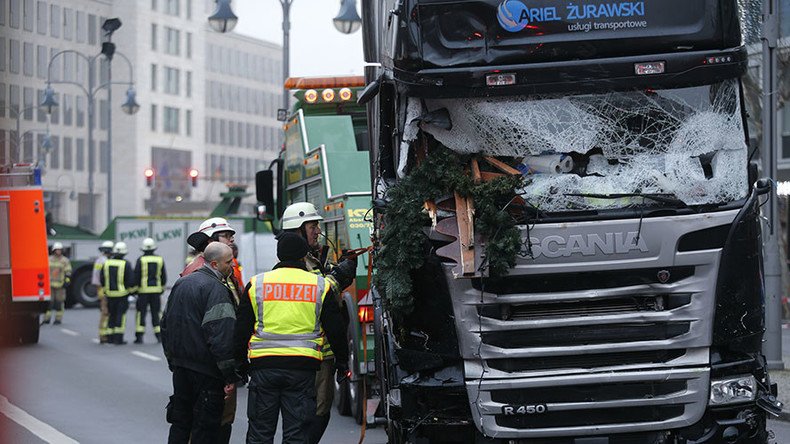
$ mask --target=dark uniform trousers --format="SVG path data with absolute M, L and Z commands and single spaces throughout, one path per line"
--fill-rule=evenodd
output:
M 253 369 L 250 374 L 248 401 L 248 414 L 249 426 L 246 439 L 248 444 L 272 444 L 277 426 L 279 409 L 283 418 L 283 443 L 294 444 L 308 444 L 309 421 L 315 415 L 316 407 L 315 370 L 263 368 L 265 369 Z
M 220 435 L 220 424 L 223 407 L 224 391 L 224 384 L 222 380 L 182 367 L 173 367 L 173 382 L 174 392 L 167 407 L 167 422 L 171 423 L 168 444 L 216 444 Z
M 146 322 L 145 319 L 147 315 L 147 310 L 150 305 L 151 312 L 151 319 L 154 333 L 159 333 L 161 306 L 161 293 L 142 293 L 138 292 L 136 305 L 137 313 L 138 311 L 137 317 L 136 334 L 140 335 L 144 334 Z

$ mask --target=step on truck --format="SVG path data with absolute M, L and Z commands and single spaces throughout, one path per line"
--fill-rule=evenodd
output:
M 30 165 L 15 165 L 9 168 L 0 168 L 0 345 L 37 343 L 39 338 L 40 314 L 46 311 L 50 302 L 49 265 L 44 203 L 39 170 Z
M 305 201 L 314 204 L 324 219 L 321 223 L 323 252 L 336 262 L 347 251 L 359 254 L 356 275 L 353 283 L 343 291 L 341 297 L 342 311 L 348 324 L 349 364 L 352 374 L 348 381 L 336 386 L 335 403 L 340 414 L 353 417 L 359 424 L 373 417 L 378 398 L 374 396 L 375 376 L 372 302 L 368 294 L 368 274 L 369 254 L 362 251 L 370 245 L 370 233 L 372 226 L 370 207 L 371 202 L 367 123 L 365 108 L 355 103 L 364 84 L 363 76 L 324 76 L 318 77 L 294 77 L 286 80 L 285 88 L 292 92 L 296 102 L 284 119 L 284 144 L 279 156 L 266 171 L 256 174 L 257 198 L 263 204 L 260 212 L 261 218 L 272 221 L 277 228 L 281 226 L 279 219 L 286 207 L 292 203 Z
M 367 86 L 359 101 L 368 104 L 373 172 L 376 284 L 372 290 L 378 371 L 383 393 L 381 415 L 392 443 L 767 443 L 766 416 L 779 410 L 761 347 L 764 329 L 760 207 L 771 188 L 751 164 L 742 81 L 747 65 L 736 0 L 557 1 L 553 0 L 386 0 L 363 4 L 363 25 Z

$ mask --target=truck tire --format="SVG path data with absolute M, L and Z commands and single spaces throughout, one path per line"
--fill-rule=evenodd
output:
M 367 376 L 358 374 L 360 368 L 357 344 L 354 343 L 353 337 L 349 331 L 349 364 L 352 374 L 348 381 L 348 402 L 350 406 L 350 414 L 355 419 L 356 423 L 361 425 L 365 419 L 363 409 L 363 404 L 365 401 L 363 391 L 363 379 Z M 349 330 L 353 327 L 349 326 Z
M 92 274 L 92 267 L 80 267 L 72 275 L 71 283 L 67 291 L 66 306 L 69 308 L 78 303 L 87 308 L 95 308 L 99 306 L 98 296 L 95 287 L 91 284 Z
M 14 324 L 16 328 L 18 343 L 21 344 L 34 344 L 39 342 L 39 330 L 40 326 L 39 315 L 23 315 L 15 316 L 15 320 Z

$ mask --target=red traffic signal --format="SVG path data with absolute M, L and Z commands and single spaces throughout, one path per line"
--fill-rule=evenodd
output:
M 153 185 L 154 175 L 155 177 L 155 172 L 152 167 L 151 169 L 150 167 L 144 170 L 144 174 L 146 182 L 146 187 L 150 187 Z
M 197 187 L 197 181 L 199 173 L 197 169 L 193 168 L 189 170 L 189 177 L 191 178 L 192 186 L 193 187 Z

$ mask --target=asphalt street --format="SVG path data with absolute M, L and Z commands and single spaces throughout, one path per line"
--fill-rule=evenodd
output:
M 3 349 L 0 366 L 0 430 L 6 434 L 3 443 L 117 443 L 166 442 L 168 431 L 164 408 L 172 391 L 171 378 L 161 348 L 150 331 L 146 335 L 144 345 L 132 344 L 134 313 L 131 309 L 127 318 L 127 345 L 98 345 L 97 336 L 98 310 L 76 308 L 66 311 L 62 326 L 43 325 L 39 345 Z M 343 444 L 359 442 L 360 428 L 352 419 L 333 412 L 332 419 L 322 442 Z M 246 414 L 247 389 L 242 387 L 239 391 L 237 416 L 233 428 L 232 443 L 243 443 L 247 427 Z M 367 430 L 365 443 L 379 444 L 387 442 L 383 428 Z

